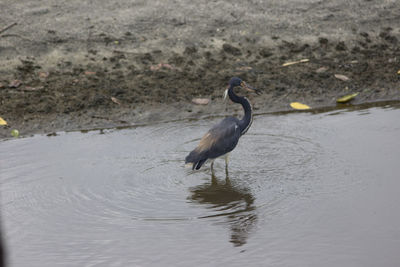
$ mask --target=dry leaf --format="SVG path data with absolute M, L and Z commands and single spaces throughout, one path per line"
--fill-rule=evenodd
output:
M 161 67 L 161 63 L 157 65 L 150 66 L 150 70 L 154 71 L 160 69 Z
M 151 66 L 150 69 L 153 71 L 158 70 L 162 68 L 172 69 L 170 70 L 177 69 L 174 66 L 166 63 L 159 63 L 159 64 Z
M 97 73 L 95 72 L 89 71 L 85 71 L 85 73 L 83 74 L 88 75 L 93 75 Z
M 348 102 L 356 97 L 359 93 L 357 91 L 356 93 L 350 94 L 337 99 L 337 102 L 340 103 L 344 103 Z
M 12 88 L 17 88 L 23 83 L 19 80 L 14 80 L 10 82 L 9 87 Z
M 247 71 L 252 70 L 252 67 L 248 66 L 243 66 L 238 68 L 237 67 L 236 71 Z
M 0 125 L 7 125 L 7 123 L 4 119 L 0 117 Z
M 193 98 L 192 101 L 194 104 L 201 105 L 207 105 L 210 101 L 210 99 L 204 98 Z
M 39 78 L 47 78 L 49 76 L 49 72 L 39 72 Z
M 309 59 L 302 59 L 298 61 L 288 62 L 284 63 L 282 66 L 284 67 L 300 63 L 304 63 L 309 61 Z
M 170 69 L 174 69 L 175 67 L 169 64 L 162 64 L 162 67 Z
M 328 69 L 328 67 L 321 67 L 319 68 L 314 72 L 319 73 L 323 73 L 327 71 Z
M 311 108 L 307 105 L 297 102 L 293 102 L 289 104 L 291 105 L 290 106 L 294 109 L 301 110 L 306 110 Z
M 350 79 L 346 76 L 341 74 L 336 74 L 334 75 L 335 77 L 336 78 L 343 81 L 347 81 Z
M 111 100 L 115 103 L 119 105 L 121 105 L 121 102 L 117 99 L 115 97 L 111 97 Z

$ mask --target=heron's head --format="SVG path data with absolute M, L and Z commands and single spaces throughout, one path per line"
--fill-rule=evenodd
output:
M 228 85 L 228 89 L 225 90 L 224 95 L 224 100 L 227 96 L 229 87 L 230 88 L 233 88 L 239 86 L 247 90 L 248 91 L 255 92 L 256 94 L 260 94 L 260 91 L 257 89 L 253 87 L 248 85 L 246 82 L 241 79 L 237 77 L 232 77 L 234 78 L 231 78 Z
M 241 86 L 242 82 L 243 82 L 243 80 L 237 77 L 232 77 L 234 78 L 231 78 L 229 82 L 229 86 L 235 87 L 237 86 Z

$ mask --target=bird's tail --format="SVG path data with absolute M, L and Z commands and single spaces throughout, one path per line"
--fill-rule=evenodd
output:
M 199 170 L 201 166 L 205 163 L 208 158 L 207 157 L 204 153 L 199 152 L 195 150 L 189 153 L 189 155 L 185 158 L 185 162 L 186 164 L 190 163 L 194 164 L 192 166 L 192 170 L 197 169 L 195 170 Z

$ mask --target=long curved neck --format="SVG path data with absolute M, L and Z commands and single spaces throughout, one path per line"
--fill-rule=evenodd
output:
M 233 86 L 229 86 L 228 93 L 229 97 L 233 102 L 241 104 L 244 110 L 244 114 L 243 118 L 239 121 L 239 125 L 241 132 L 242 135 L 245 134 L 251 125 L 252 121 L 252 109 L 250 103 L 247 98 L 236 95 L 233 90 Z

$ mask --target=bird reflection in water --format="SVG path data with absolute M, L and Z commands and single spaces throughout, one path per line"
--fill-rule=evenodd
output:
M 209 182 L 205 184 L 190 188 L 192 194 L 189 198 L 195 203 L 203 204 L 207 205 L 207 208 L 215 211 L 218 213 L 208 216 L 207 216 L 201 218 L 224 217 L 227 219 L 224 223 L 230 226 L 231 234 L 230 242 L 235 246 L 240 246 L 245 245 L 250 232 L 257 220 L 254 203 L 254 198 L 249 189 L 237 187 L 231 184 L 227 170 L 226 171 L 226 177 L 224 182 L 218 181 L 214 173 L 212 171 L 211 180 L 211 185 Z

